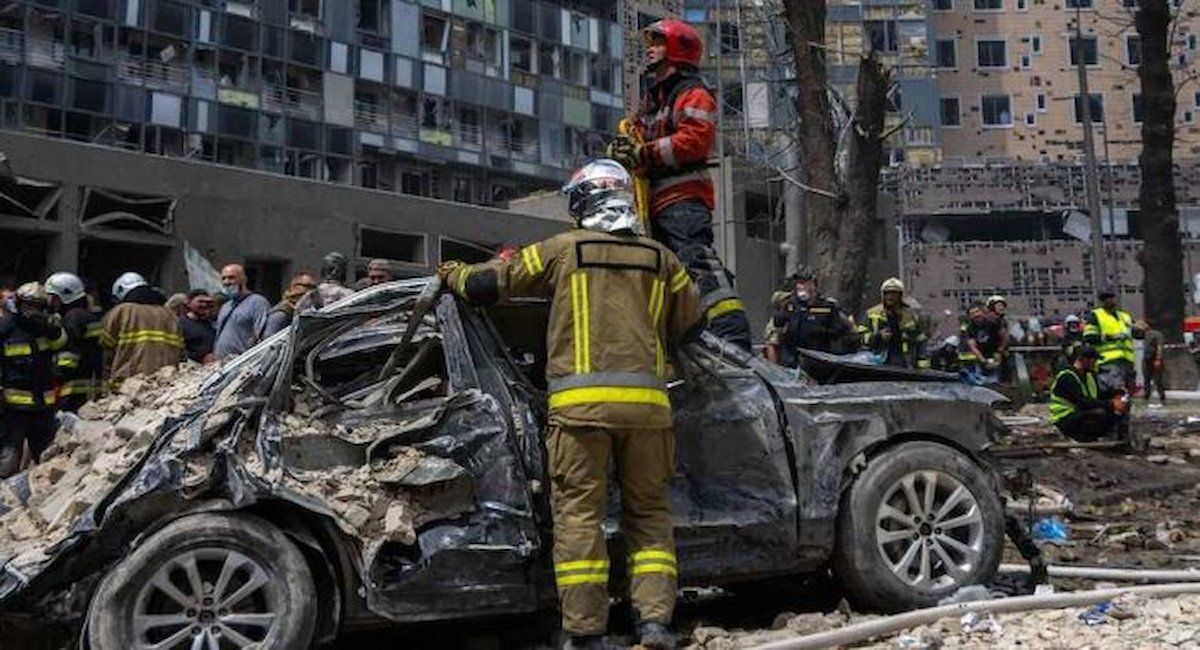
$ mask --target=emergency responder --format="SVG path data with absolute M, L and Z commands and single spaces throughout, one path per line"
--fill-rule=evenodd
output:
M 999 375 L 1002 359 L 1000 351 L 1002 334 L 1001 322 L 990 309 L 986 309 L 982 303 L 974 302 L 970 307 L 960 326 L 960 350 L 959 359 L 960 367 L 973 377 L 977 383 L 997 383 L 1000 379 Z
M 107 377 L 115 384 L 135 374 L 152 373 L 162 367 L 179 363 L 184 359 L 184 343 L 178 319 L 175 314 L 164 306 L 165 298 L 159 291 L 151 287 L 140 274 L 133 272 L 123 273 L 114 283 L 111 294 L 120 303 L 103 318 L 101 340 L 107 351 L 106 355 Z
M 550 428 L 546 441 L 554 522 L 554 566 L 567 648 L 602 647 L 607 626 L 609 567 L 604 531 L 610 459 L 616 463 L 622 503 L 621 519 L 640 643 L 645 648 L 672 648 L 675 642 L 669 628 L 675 601 L 677 568 L 667 487 L 674 470 L 670 404 L 666 390 L 668 350 L 698 329 L 702 321 L 698 293 L 681 261 L 663 245 L 640 235 L 643 229 L 633 208 L 630 176 L 617 161 L 602 159 L 583 166 L 565 186 L 570 215 L 579 228 L 526 247 L 509 263 L 496 260 L 471 266 L 452 263 L 438 269 L 452 291 L 473 304 L 487 304 L 513 296 L 539 296 L 551 299 L 547 336 Z
M 1125 407 L 1120 389 L 1101 387 L 1093 370 L 1094 364 L 1099 354 L 1090 344 L 1083 343 L 1072 349 L 1071 365 L 1059 371 L 1053 382 L 1049 407 L 1050 423 L 1056 426 L 1064 435 L 1078 441 L 1093 441 L 1110 433 L 1118 419 L 1118 413 Z
M 716 140 L 717 104 L 698 71 L 704 45 L 695 29 L 681 20 L 663 19 L 642 30 L 647 52 L 648 89 L 634 124 L 637 137 L 619 136 L 608 147 L 609 156 L 650 181 L 650 223 L 652 236 L 673 251 L 686 266 L 699 287 L 709 330 L 749 351 L 751 343 L 750 327 L 743 305 L 734 288 L 733 279 L 713 249 L 712 211 L 714 207 L 714 191 L 708 168 Z
M 1074 348 L 1083 343 L 1083 321 L 1075 314 L 1068 314 L 1063 321 L 1063 335 L 1060 347 L 1060 353 L 1056 356 L 1054 364 L 1055 373 L 1070 366 Z
M 0 342 L 4 354 L 0 361 L 0 394 L 3 398 L 0 410 L 0 479 L 19 471 L 24 445 L 27 444 L 35 462 L 53 440 L 56 427 L 54 416 L 57 399 L 55 384 L 54 354 L 68 345 L 68 337 L 57 317 L 50 313 L 47 295 L 41 283 L 31 282 L 18 287 L 14 297 L 14 313 L 0 321 Z
M 994 321 L 998 343 L 997 351 L 993 357 L 998 365 L 1001 381 L 1008 381 L 1010 377 L 1008 360 L 1010 340 L 1010 327 L 1006 318 L 1007 306 L 1007 301 L 1002 295 L 996 294 L 989 297 L 986 302 L 987 314 L 990 320 Z
M 1086 315 L 1082 339 L 1093 346 L 1099 355 L 1097 374 L 1101 383 L 1110 389 L 1123 388 L 1127 394 L 1132 394 L 1136 383 L 1134 339 L 1144 337 L 1144 323 L 1135 323 L 1131 315 L 1118 307 L 1116 291 L 1108 287 L 1099 293 L 1101 304 Z
M 867 310 L 863 324 L 858 327 L 864 349 L 880 357 L 880 362 L 886 365 L 924 369 L 931 367 L 926 352 L 926 335 L 915 312 L 904 303 L 904 286 L 902 281 L 893 277 L 884 281 L 881 286 L 881 303 Z
M 780 363 L 780 347 L 782 340 L 784 327 L 776 326 L 773 318 L 768 318 L 764 326 L 763 339 L 763 353 L 765 358 L 774 363 Z M 794 293 L 798 275 L 794 273 L 784 279 L 779 288 L 772 293 L 771 300 L 771 310 L 773 314 L 782 309 Z
M 74 412 L 86 402 L 99 396 L 103 391 L 103 353 L 100 341 L 103 329 L 100 316 L 90 310 L 84 285 L 79 277 L 70 272 L 59 272 L 51 275 L 45 282 L 45 290 L 48 296 L 51 309 L 58 314 L 68 337 L 68 346 L 56 353 L 55 363 L 59 384 L 59 406 L 62 410 Z
M 1155 322 L 1150 322 L 1144 336 L 1143 368 L 1144 388 L 1144 397 L 1148 403 L 1156 386 L 1160 398 L 1160 402 L 1165 404 L 1165 386 L 1164 382 L 1165 352 L 1165 336 L 1161 331 L 1154 327 Z
M 797 350 L 802 348 L 831 353 L 842 352 L 847 339 L 852 338 L 854 330 L 850 320 L 835 301 L 819 294 L 815 274 L 809 267 L 803 267 L 797 271 L 794 291 L 773 316 L 772 323 L 782 329 L 778 363 L 788 367 L 796 367 L 799 360 Z

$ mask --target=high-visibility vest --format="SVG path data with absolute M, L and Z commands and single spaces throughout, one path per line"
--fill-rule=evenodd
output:
M 1068 380 L 1078 382 L 1081 386 L 1083 393 L 1088 397 L 1095 400 L 1098 396 L 1098 386 L 1095 375 L 1087 372 L 1082 380 L 1072 367 L 1061 371 L 1056 375 L 1051 392 L 1051 397 L 1049 405 L 1050 423 L 1055 424 L 1077 411 L 1076 405 L 1058 396 L 1054 390 L 1060 381 Z
M 1100 364 L 1110 363 L 1116 361 L 1127 361 L 1131 363 L 1135 362 L 1135 356 L 1133 342 L 1133 319 L 1128 312 L 1119 309 L 1115 315 L 1103 308 L 1097 308 L 1093 311 L 1099 331 L 1100 341 L 1096 348 L 1100 356 Z

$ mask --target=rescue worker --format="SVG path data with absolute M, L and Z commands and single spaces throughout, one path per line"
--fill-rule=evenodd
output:
M 68 345 L 56 353 L 55 364 L 59 382 L 59 407 L 64 411 L 75 412 L 86 402 L 96 398 L 103 392 L 103 352 L 100 340 L 103 330 L 100 315 L 90 310 L 84 284 L 77 275 L 67 272 L 57 272 L 48 277 L 45 286 L 51 309 L 58 314 L 68 337 Z
M 320 301 L 314 307 L 319 307 L 331 304 L 354 293 L 354 291 L 346 286 L 348 275 L 348 260 L 342 253 L 334 251 L 325 255 L 322 262 L 321 273 L 321 281 L 318 287 Z
M 610 462 L 615 462 L 621 495 L 621 520 L 640 644 L 647 648 L 673 648 L 675 640 L 669 629 L 675 601 L 677 568 L 667 487 L 674 470 L 671 410 L 666 389 L 668 350 L 698 330 L 702 320 L 697 291 L 682 263 L 664 245 L 645 237 L 634 209 L 629 173 L 616 161 L 601 158 L 579 169 L 564 188 L 576 229 L 522 248 L 516 259 L 507 263 L 497 260 L 471 266 L 453 262 L 438 269 L 452 292 L 477 305 L 517 296 L 547 297 L 551 302 L 546 338 L 548 354 L 549 429 L 546 441 L 554 522 L 554 567 L 567 648 L 602 648 L 607 627 L 609 567 L 604 530 Z
M 764 326 L 763 337 L 763 356 L 769 361 L 780 364 L 780 347 L 782 340 L 784 327 L 776 326 L 773 318 L 768 318 Z M 782 309 L 794 293 L 798 277 L 798 273 L 793 273 L 783 280 L 779 288 L 771 293 L 771 309 L 772 315 Z
M 994 323 L 998 344 L 995 357 L 1000 372 L 999 377 L 1001 381 L 1009 381 L 1008 351 L 1010 342 L 1010 328 L 1006 318 L 1007 302 L 1003 295 L 996 294 L 989 297 L 986 302 L 987 314 Z
M 1093 346 L 1099 355 L 1097 374 L 1102 384 L 1112 389 L 1121 388 L 1128 394 L 1132 394 L 1136 383 L 1134 339 L 1143 337 L 1144 323 L 1135 323 L 1131 315 L 1118 307 L 1116 293 L 1113 288 L 1106 288 L 1098 294 L 1102 304 L 1086 314 L 1082 339 Z
M 717 103 L 698 72 L 704 46 L 696 30 L 681 20 L 665 19 L 653 23 L 642 32 L 646 43 L 649 86 L 634 124 L 637 137 L 619 136 L 609 145 L 608 154 L 632 172 L 646 176 L 650 182 L 650 224 L 652 236 L 673 251 L 686 266 L 699 287 L 709 329 L 717 335 L 749 351 L 752 342 L 746 311 L 734 288 L 733 279 L 713 249 L 712 211 L 714 207 L 714 191 L 708 168 L 716 140 Z
M 924 369 L 930 367 L 930 362 L 926 354 L 926 335 L 915 312 L 904 303 L 904 286 L 902 281 L 893 277 L 885 280 L 881 285 L 881 303 L 867 310 L 863 324 L 858 327 L 863 347 L 879 357 L 882 364 L 900 367 Z
M 1049 407 L 1050 422 L 1069 438 L 1080 441 L 1093 441 L 1110 433 L 1118 419 L 1118 413 L 1123 407 L 1120 390 L 1102 387 L 1092 369 L 1099 355 L 1095 348 L 1085 342 L 1072 349 L 1071 365 L 1059 371 L 1053 382 Z
M 842 351 L 844 342 L 853 335 L 854 329 L 849 319 L 835 301 L 819 294 L 815 274 L 809 267 L 802 267 L 795 275 L 796 282 L 794 291 L 772 317 L 772 323 L 782 329 L 779 363 L 787 367 L 797 367 L 799 360 L 798 349 L 802 348 L 831 353 Z
M 165 298 L 159 291 L 151 287 L 139 273 L 125 272 L 114 283 L 111 294 L 119 303 L 103 318 L 101 340 L 107 350 L 106 357 L 107 377 L 114 384 L 134 375 L 154 372 L 163 367 L 180 363 L 184 357 L 184 342 L 178 319 L 164 304 Z
M 13 314 L 0 320 L 0 343 L 3 353 L 0 363 L 0 394 L 3 398 L 0 410 L 0 479 L 10 476 L 19 470 L 24 447 L 27 443 L 34 460 L 52 443 L 56 428 L 54 415 L 57 399 L 55 385 L 54 354 L 68 345 L 68 337 L 57 317 L 50 313 L 47 295 L 41 283 L 31 282 L 19 287 L 15 292 Z
M 968 309 L 967 315 L 960 325 L 960 348 L 959 360 L 960 368 L 969 375 L 972 383 L 997 383 L 1000 379 L 999 372 L 1002 362 L 1002 357 L 1000 352 L 1002 334 L 1001 323 L 990 309 L 985 310 L 983 303 L 974 302 Z
M 1144 389 L 1144 396 L 1148 403 L 1156 386 L 1161 403 L 1165 404 L 1165 386 L 1163 377 L 1165 362 L 1165 335 L 1151 322 L 1145 332 L 1144 339 L 1143 365 Z

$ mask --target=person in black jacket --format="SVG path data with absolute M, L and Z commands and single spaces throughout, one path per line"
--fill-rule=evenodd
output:
M 53 440 L 55 431 L 54 413 L 57 401 L 57 392 L 55 387 L 54 354 L 66 346 L 68 338 L 57 317 L 49 313 L 47 296 L 40 282 L 31 282 L 19 287 L 15 296 L 15 313 L 0 320 L 0 396 L 0 478 L 8 477 L 19 470 L 24 446 L 27 442 L 35 461 Z
M 59 406 L 63 411 L 75 412 L 86 402 L 99 396 L 103 391 L 103 351 L 100 340 L 103 329 L 100 316 L 89 309 L 85 288 L 80 278 L 73 273 L 61 272 L 52 275 L 46 280 L 45 287 L 51 309 L 59 315 L 68 336 L 68 345 L 55 355 L 55 365 L 59 380 Z
M 854 330 L 852 322 L 835 301 L 818 293 L 815 274 L 808 267 L 803 267 L 794 274 L 794 292 L 774 310 L 772 325 L 780 330 L 779 364 L 789 367 L 796 367 L 799 359 L 797 350 L 801 348 L 832 353 L 843 352 L 847 342 L 853 337 Z
M 1122 394 L 1119 390 L 1101 388 L 1093 370 L 1098 354 L 1095 348 L 1088 344 L 1080 344 L 1073 349 L 1071 365 L 1058 373 L 1051 388 L 1050 421 L 1067 437 L 1081 441 L 1093 441 L 1110 433 L 1117 422 L 1120 414 L 1113 398 Z

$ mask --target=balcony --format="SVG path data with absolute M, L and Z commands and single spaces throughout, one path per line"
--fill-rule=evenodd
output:
M 389 133 L 387 112 L 375 103 L 360 101 L 354 101 L 354 115 L 356 128 L 365 131 L 375 133 Z
M 416 141 L 419 137 L 420 131 L 418 117 L 415 115 L 396 113 L 392 113 L 390 132 L 392 136 Z
M 515 160 L 530 162 L 539 162 L 538 144 L 536 139 L 529 139 L 504 135 L 493 134 L 488 143 L 489 153 L 496 155 L 506 155 Z
M 482 130 L 479 125 L 460 123 L 456 125 L 454 136 L 454 143 L 456 147 L 463 149 L 474 151 L 481 151 L 483 148 L 483 141 Z
M 24 33 L 18 30 L 6 29 L 0 29 L 0 61 L 13 64 L 18 64 L 22 62 L 24 49 L 25 39 Z
M 66 48 L 64 43 L 36 36 L 25 36 L 24 45 L 26 61 L 30 66 L 42 68 L 63 69 L 66 57 Z
M 117 61 L 117 79 L 136 85 L 162 90 L 169 90 L 179 92 L 186 92 L 190 81 L 188 68 L 166 64 L 160 62 L 123 57 Z
M 321 120 L 323 100 L 320 93 L 291 88 L 272 85 L 267 85 L 262 92 L 262 105 L 265 110 L 311 120 Z

